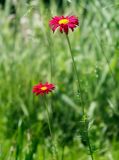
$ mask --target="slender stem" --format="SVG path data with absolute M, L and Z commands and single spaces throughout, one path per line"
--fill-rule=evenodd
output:
M 89 136 L 89 132 L 87 128 L 87 140 L 89 149 L 90 155 L 92 160 L 94 160 L 93 153 L 91 145 Z
M 52 131 L 50 121 L 50 115 L 47 104 L 46 103 L 46 97 L 44 95 L 44 103 L 47 114 L 47 118 L 48 122 L 47 120 L 48 124 L 49 130 L 51 138 L 52 145 L 54 148 L 55 153 L 53 154 L 55 154 L 55 158 L 58 160 L 59 159 L 58 156 L 56 149 L 56 147 L 54 143 Z M 54 160 L 54 159 L 53 158 L 53 160 Z
M 79 78 L 78 73 L 75 62 L 72 51 L 71 46 L 68 35 L 66 33 L 66 38 L 68 43 L 69 49 L 71 56 L 73 64 L 74 69 L 76 76 L 78 84 L 78 92 L 80 92 L 81 101 L 81 105 L 83 110 L 83 116 L 85 114 L 83 102 L 83 97 L 81 91 L 80 81 Z
M 49 132 L 50 132 L 50 135 L 53 142 L 53 135 L 52 135 L 51 125 L 50 125 L 50 114 L 49 113 L 48 107 L 45 101 L 46 99 L 44 98 L 44 104 L 45 104 L 45 108 L 47 113 L 47 122 L 48 122 Z M 44 96 L 45 97 L 45 96 Z
M 69 38 L 67 34 L 66 33 L 66 37 L 68 44 L 69 48 L 72 60 L 75 73 L 77 78 L 78 86 L 78 91 L 80 91 L 81 103 L 81 104 L 83 111 L 83 118 L 85 118 L 86 114 L 85 113 L 83 101 L 83 97 L 81 92 L 81 88 L 79 78 L 77 69 L 74 58 L 71 46 Z M 87 136 L 88 146 L 89 148 L 91 159 L 94 160 L 93 153 L 90 142 L 88 130 L 87 128 L 86 130 L 87 134 L 86 132 Z M 86 128 L 87 127 L 86 124 L 86 120 L 84 120 L 84 124 Z

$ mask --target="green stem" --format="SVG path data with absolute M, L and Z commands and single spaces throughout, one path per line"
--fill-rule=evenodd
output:
M 71 56 L 73 65 L 77 80 L 78 84 L 78 91 L 80 92 L 81 102 L 82 109 L 83 111 L 82 110 L 83 114 L 83 118 L 86 116 L 84 108 L 83 100 L 83 96 L 82 96 L 80 83 L 77 69 L 74 58 L 71 46 L 69 38 L 67 34 L 66 33 L 67 44 L 68 42 L 69 49 Z M 94 160 L 93 153 L 90 142 L 89 136 L 88 129 L 86 129 L 87 134 L 87 138 L 89 150 L 90 151 L 91 159 Z M 84 124 L 86 128 L 86 121 L 84 121 Z
M 54 153 L 57 160 L 59 159 L 58 156 L 56 149 L 56 147 L 54 143 L 52 131 L 50 121 L 50 115 L 47 104 L 46 103 L 46 97 L 44 95 L 44 103 L 47 114 L 47 121 L 50 134 L 51 138 L 51 141 L 52 145 L 54 148 L 55 153 Z M 54 160 L 54 159 L 53 158 L 53 160 Z
M 87 138 L 88 144 L 90 155 L 92 160 L 94 160 L 93 153 L 90 141 L 88 129 L 87 131 Z
M 69 49 L 71 56 L 73 64 L 73 66 L 76 76 L 78 84 L 78 92 L 80 92 L 81 104 L 82 108 L 83 112 L 82 110 L 84 116 L 85 112 L 83 102 L 83 97 L 81 91 L 80 81 L 79 78 L 78 73 L 75 62 L 73 55 L 73 53 L 71 47 L 71 46 L 68 35 L 66 33 L 67 44 L 68 42 Z
M 44 101 L 45 107 L 47 114 L 47 120 L 50 134 L 50 135 L 53 142 L 53 137 L 50 123 L 50 116 L 49 112 L 48 107 L 45 101 L 46 99 L 45 97 Z

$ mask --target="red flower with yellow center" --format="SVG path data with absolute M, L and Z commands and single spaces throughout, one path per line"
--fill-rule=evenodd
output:
M 44 84 L 40 83 L 34 86 L 32 91 L 34 92 L 32 93 L 36 93 L 34 94 L 39 95 L 39 94 L 42 95 L 50 93 L 48 92 L 53 92 L 51 91 L 55 89 L 55 88 L 54 84 L 50 84 L 47 82 Z
M 56 16 L 52 18 L 53 19 L 49 21 L 49 25 L 53 32 L 59 27 L 59 29 L 61 33 L 65 32 L 67 35 L 70 28 L 73 32 L 75 27 L 76 28 L 79 24 L 78 18 L 74 16 L 65 16 L 67 17 L 61 16 Z

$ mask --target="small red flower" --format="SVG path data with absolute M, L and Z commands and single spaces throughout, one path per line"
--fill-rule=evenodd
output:
M 34 91 L 32 92 L 36 94 L 36 96 L 40 94 L 41 95 L 48 94 L 49 92 L 53 92 L 51 91 L 55 89 L 55 88 L 54 84 L 50 84 L 47 82 L 44 84 L 40 83 L 34 86 L 32 91 Z
M 75 27 L 76 28 L 79 24 L 78 19 L 78 18 L 74 16 L 65 16 L 67 17 L 63 16 L 56 16 L 52 18 L 53 19 L 49 21 L 49 25 L 53 32 L 59 27 L 59 29 L 61 33 L 66 32 L 64 33 L 68 34 L 69 27 L 73 32 Z

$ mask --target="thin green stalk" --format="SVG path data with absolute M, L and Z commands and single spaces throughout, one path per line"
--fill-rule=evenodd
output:
M 93 153 L 90 141 L 89 136 L 88 130 L 87 132 L 87 138 L 89 149 L 90 155 L 92 160 L 94 160 Z
M 46 97 L 44 95 L 44 103 L 47 114 L 47 120 L 49 131 L 50 133 L 52 146 L 54 147 L 55 155 L 56 160 L 60 159 L 58 157 L 58 155 L 56 149 L 56 147 L 54 143 L 52 129 L 51 128 L 50 119 L 50 115 L 47 104 L 46 103 Z
M 44 98 L 45 110 L 46 108 L 47 116 L 47 120 L 50 134 L 52 140 L 53 142 L 53 137 L 50 123 L 50 116 L 49 112 L 48 107 L 45 101 L 46 101 L 46 98 Z
M 84 119 L 86 115 L 85 112 L 83 101 L 83 97 L 81 92 L 81 88 L 79 78 L 77 69 L 74 58 L 71 46 L 69 38 L 67 34 L 66 33 L 66 37 L 70 52 L 72 60 L 75 73 L 77 78 L 78 86 L 78 91 L 80 91 L 81 101 L 82 111 L 83 109 L 82 113 L 83 111 L 83 117 Z M 91 159 L 94 160 L 93 153 L 90 142 L 89 136 L 88 129 L 86 129 L 87 135 L 87 140 L 90 153 Z M 86 128 L 86 120 L 84 120 L 84 124 Z
M 89 149 L 90 155 L 92 160 L 94 160 L 93 152 L 90 141 L 89 135 L 88 126 L 87 127 L 88 122 L 87 117 L 84 117 L 84 124 L 86 128 L 85 127 L 86 133 L 86 137 Z
M 76 76 L 78 84 L 78 92 L 80 92 L 81 102 L 81 104 L 83 111 L 82 110 L 84 116 L 85 112 L 83 102 L 83 97 L 81 91 L 80 81 L 79 78 L 78 73 L 75 62 L 72 51 L 71 46 L 68 35 L 66 33 L 66 37 L 69 48 L 72 60 L 74 69 Z

